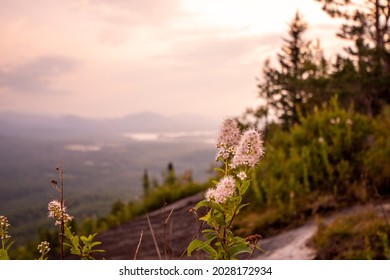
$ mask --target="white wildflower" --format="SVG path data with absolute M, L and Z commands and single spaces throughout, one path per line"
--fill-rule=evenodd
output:
M 334 119 L 332 118 L 330 121 L 330 123 L 334 125 L 337 124 L 341 123 L 340 122 L 340 117 L 338 117 Z
M 50 247 L 48 246 L 50 246 L 49 242 L 45 241 L 43 241 L 38 245 L 37 249 L 39 252 L 40 253 L 44 252 L 46 253 L 50 251 Z
M 250 167 L 254 167 L 257 163 L 264 152 L 263 142 L 259 133 L 255 130 L 249 130 L 245 132 L 236 148 L 235 155 L 232 161 L 232 167 L 236 167 L 242 165 L 246 165 Z
M 232 197 L 234 195 L 235 187 L 235 181 L 233 177 L 231 176 L 225 176 L 217 183 L 216 188 L 210 189 L 207 191 L 205 196 L 207 201 L 213 201 L 213 200 L 217 203 L 224 203 L 226 202 L 228 198 Z
M 247 174 L 243 171 L 242 171 L 238 173 L 237 176 L 241 181 L 245 180 L 247 178 Z
M 62 222 L 66 223 L 67 222 L 72 220 L 74 218 L 72 217 L 66 213 L 66 207 L 64 206 L 61 207 L 61 203 L 60 202 L 56 200 L 53 200 L 49 202 L 48 207 L 49 212 L 48 217 L 50 217 L 56 219 L 55 225 L 61 225 Z
M 8 228 L 10 228 L 11 227 L 6 216 L 2 216 L 1 214 L 0 219 L 0 239 L 2 240 L 6 240 L 10 238 L 12 236 L 8 235 Z
M 225 160 L 232 157 L 234 155 L 235 147 L 239 141 L 240 139 L 240 131 L 238 127 L 237 123 L 234 119 L 228 118 L 229 119 L 225 119 L 221 127 L 218 138 L 217 143 L 217 148 L 218 150 L 216 158 L 217 160 L 221 158 Z
M 207 201 L 210 201 L 215 198 L 214 197 L 215 190 L 216 189 L 212 188 L 210 189 L 209 189 L 206 191 L 205 198 Z

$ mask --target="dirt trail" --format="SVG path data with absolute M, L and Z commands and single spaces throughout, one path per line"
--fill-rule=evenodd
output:
M 189 211 L 196 203 L 202 199 L 202 194 L 197 194 L 174 203 L 162 209 L 149 213 L 149 217 L 159 249 L 160 255 L 162 259 L 179 259 L 187 247 L 195 233 L 198 231 L 199 224 L 194 214 Z M 105 254 L 98 257 L 103 257 L 106 259 L 134 259 L 135 252 L 139 241 L 141 232 L 143 232 L 143 238 L 137 255 L 137 259 L 152 259 L 156 260 L 160 258 L 156 249 L 146 216 L 144 216 L 102 233 L 98 235 L 97 240 L 102 241 L 101 248 L 107 250 Z M 261 247 L 268 252 L 253 257 L 259 259 L 313 259 L 315 256 L 315 252 L 307 243 L 317 230 L 317 224 L 313 221 L 309 221 L 301 227 L 289 230 L 275 236 L 261 240 Z M 371 206 L 357 206 L 338 212 L 322 220 L 326 224 L 332 222 L 335 218 L 347 215 L 361 211 L 367 211 Z M 384 206 L 390 217 L 390 203 Z M 383 211 L 378 207 L 375 207 L 379 214 Z M 168 219 L 168 223 L 164 226 L 164 220 Z M 184 259 L 189 258 L 184 254 Z
M 310 221 L 298 228 L 287 231 L 273 237 L 268 238 L 261 240 L 261 247 L 267 252 L 256 257 L 256 259 L 281 260 L 309 260 L 314 258 L 316 253 L 314 249 L 309 246 L 308 242 L 317 230 L 317 225 L 314 221 Z M 379 215 L 383 215 L 383 209 L 385 212 L 388 217 L 390 214 L 390 203 L 383 205 L 383 208 L 379 206 L 365 205 L 367 206 L 355 206 L 341 211 L 322 219 L 322 223 L 329 224 L 337 218 L 361 212 L 371 210 L 376 211 Z

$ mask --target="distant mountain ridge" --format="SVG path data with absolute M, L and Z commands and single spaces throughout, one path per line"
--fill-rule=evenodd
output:
M 125 133 L 150 133 L 191 131 L 200 130 L 215 130 L 218 126 L 217 121 L 194 115 L 181 115 L 170 117 L 161 114 L 150 112 L 142 112 L 128 115 L 120 118 L 99 119 L 85 118 L 73 115 L 66 115 L 59 117 L 10 113 L 0 113 L 0 135 L 43 137 L 65 137 L 95 135 L 119 135 Z

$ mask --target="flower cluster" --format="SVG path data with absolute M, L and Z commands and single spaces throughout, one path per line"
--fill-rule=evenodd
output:
M 0 239 L 5 241 L 6 243 L 8 239 L 12 236 L 8 235 L 8 228 L 10 227 L 10 223 L 9 225 L 7 217 L 1 215 L 0 218 Z
M 216 158 L 222 165 L 215 169 L 221 173 L 221 178 L 215 182 L 215 186 L 207 190 L 205 195 L 205 199 L 201 201 L 194 207 L 194 211 L 201 207 L 206 207 L 209 209 L 206 215 L 199 218 L 209 226 L 201 232 L 204 234 L 203 239 L 193 239 L 187 249 L 187 255 L 191 256 L 192 252 L 197 251 L 203 251 L 212 259 L 237 259 L 238 255 L 248 253 L 250 258 L 255 249 L 262 250 L 259 245 L 260 236 L 253 236 L 248 239 L 236 236 L 232 229 L 233 221 L 242 208 L 249 204 L 242 203 L 244 197 L 251 183 L 250 172 L 257 163 L 264 152 L 263 143 L 260 134 L 255 130 L 248 130 L 242 135 L 235 119 L 227 119 L 223 122 L 217 142 L 218 153 Z
M 229 174 L 229 170 L 234 169 L 236 175 L 242 182 L 246 180 L 248 168 L 253 168 L 258 162 L 264 151 L 263 142 L 259 133 L 255 130 L 248 130 L 242 135 L 236 121 L 233 119 L 226 119 L 223 123 L 218 137 L 217 144 L 218 153 L 216 159 L 224 163 L 225 165 L 225 176 L 217 183 L 215 188 L 209 189 L 206 193 L 205 197 L 207 201 L 214 201 L 217 203 L 225 203 L 228 199 L 234 195 L 236 183 L 234 178 Z
M 55 225 L 61 225 L 62 222 L 65 223 L 72 220 L 74 218 L 73 217 L 67 214 L 66 211 L 66 207 L 64 206 L 61 207 L 61 203 L 57 200 L 53 200 L 49 202 L 48 207 L 49 212 L 48 217 L 56 219 Z
M 37 250 L 40 252 L 38 253 L 45 254 L 50 251 L 50 246 L 49 242 L 45 241 L 42 242 L 38 245 Z
M 235 191 L 235 181 L 233 177 L 231 176 L 224 176 L 218 183 L 215 188 L 209 189 L 206 193 L 206 200 L 211 201 L 213 200 L 218 203 L 224 203 L 228 200 L 227 199 L 233 196 Z
M 222 159 L 222 160 L 226 160 L 234 155 L 234 151 L 235 147 L 239 141 L 240 139 L 240 131 L 238 127 L 237 122 L 233 119 L 225 119 L 221 128 L 217 142 L 217 150 L 218 148 L 217 156 L 217 160 Z
M 263 143 L 260 134 L 255 130 L 247 130 L 241 138 L 239 143 L 236 147 L 235 154 L 232 161 L 232 167 L 234 168 L 241 165 L 253 167 L 257 164 L 260 158 L 264 153 Z

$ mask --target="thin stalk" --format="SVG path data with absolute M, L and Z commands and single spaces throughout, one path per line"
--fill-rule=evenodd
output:
M 140 236 L 138 244 L 135 252 L 134 259 L 135 260 L 136 260 L 139 250 L 142 240 L 143 236 L 143 231 L 142 229 Z
M 61 214 L 61 225 L 60 244 L 61 260 L 65 259 L 64 258 L 64 235 L 65 231 L 64 214 L 64 180 L 62 168 L 62 162 L 60 162 L 58 170 L 58 172 L 60 176 L 61 183 L 60 194 Z
M 166 207 L 167 203 L 166 203 L 164 198 L 163 215 L 162 219 L 163 225 L 163 244 L 165 259 L 167 259 L 167 254 L 168 256 L 167 252 L 166 239 L 166 225 L 165 227 L 166 223 L 165 224 L 166 217 L 165 219 L 166 211 Z
M 254 244 L 252 250 L 247 259 L 248 260 L 250 260 L 256 249 L 257 243 L 255 246 Z
M 154 231 L 153 229 L 148 215 L 147 214 L 147 219 L 150 231 L 151 231 L 152 238 L 156 249 L 156 251 L 160 260 L 162 259 L 161 256 L 160 252 L 155 236 Z

